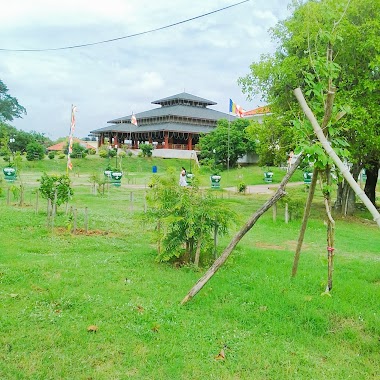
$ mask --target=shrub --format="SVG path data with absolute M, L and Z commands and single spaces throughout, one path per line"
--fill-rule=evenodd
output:
M 152 155 L 153 145 L 151 144 L 141 144 L 140 143 L 139 148 L 141 151 L 143 156 L 151 157 Z
M 29 161 L 37 160 L 41 160 L 44 158 L 45 154 L 45 147 L 39 143 L 37 142 L 31 142 L 27 145 L 26 150 L 26 159 Z
M 55 152 L 54 151 L 50 151 L 48 154 L 48 158 L 50 159 L 54 159 L 55 155 Z
M 108 152 L 106 150 L 102 149 L 100 150 L 99 151 L 99 156 L 102 158 L 107 158 L 108 156 Z
M 241 182 L 237 185 L 238 192 L 241 193 L 245 193 L 247 188 L 247 185 L 245 183 Z

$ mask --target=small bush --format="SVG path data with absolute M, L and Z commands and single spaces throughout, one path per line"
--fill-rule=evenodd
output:
M 238 192 L 241 193 L 245 193 L 247 188 L 247 185 L 245 183 L 241 182 L 237 185 Z
M 107 158 L 108 156 L 108 152 L 106 150 L 102 149 L 100 150 L 99 151 L 99 156 L 102 158 Z
M 140 150 L 141 148 L 142 155 L 147 157 L 151 157 L 152 155 L 153 145 L 151 144 L 140 144 L 139 147 Z
M 50 159 L 54 159 L 55 155 L 55 152 L 54 151 L 50 151 L 48 154 L 48 158 Z

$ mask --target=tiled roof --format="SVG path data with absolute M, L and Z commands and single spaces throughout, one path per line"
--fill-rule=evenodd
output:
M 143 119 L 166 116 L 168 115 L 173 116 L 187 117 L 191 118 L 200 119 L 208 119 L 214 121 L 224 118 L 229 118 L 235 119 L 235 117 L 225 113 L 204 107 L 200 107 L 181 105 L 175 105 L 171 106 L 161 107 L 135 114 L 138 124 L 139 120 Z M 108 121 L 107 123 L 130 122 L 132 114 L 124 117 L 119 118 Z
M 66 147 L 68 143 L 68 141 L 66 140 L 59 143 L 53 145 L 47 148 L 48 151 L 63 151 Z M 84 141 L 81 140 L 77 138 L 73 138 L 73 142 L 75 143 L 79 143 L 87 149 L 93 148 L 93 146 Z
M 160 104 L 169 102 L 175 100 L 187 100 L 193 102 L 201 103 L 205 105 L 216 105 L 217 103 L 185 92 L 178 94 L 168 97 L 153 101 L 152 104 Z
M 207 105 L 215 105 L 215 102 L 183 92 L 182 93 L 154 101 L 152 103 L 161 105 L 161 107 L 134 114 L 137 120 L 138 128 L 131 123 L 131 119 L 132 115 L 129 115 L 108 121 L 111 125 L 89 132 L 95 134 L 99 134 L 105 132 L 125 132 L 123 133 L 136 132 L 161 131 L 161 130 L 200 133 L 206 133 L 214 129 L 218 120 L 223 119 L 233 120 L 237 118 L 232 115 L 208 108 Z
M 270 113 L 270 109 L 269 106 L 264 106 L 248 111 L 247 110 L 244 114 L 244 117 L 257 115 L 266 114 Z
M 113 124 L 108 126 L 91 132 L 92 134 L 108 132 L 112 133 L 116 132 L 131 133 L 141 133 L 155 131 L 185 132 L 194 133 L 209 133 L 216 127 L 212 126 L 181 123 L 162 123 L 142 125 L 136 126 L 131 124 L 122 123 L 124 124 Z

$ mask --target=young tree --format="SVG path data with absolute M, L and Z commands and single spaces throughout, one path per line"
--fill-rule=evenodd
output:
M 39 190 L 43 198 L 50 200 L 52 204 L 56 204 L 58 206 L 68 201 L 73 194 L 73 190 L 71 187 L 71 183 L 70 178 L 66 175 L 53 175 L 49 176 L 45 172 L 40 179 L 40 186 Z
M 153 177 L 147 199 L 149 207 L 145 216 L 146 221 L 156 224 L 156 238 L 158 250 L 157 258 L 161 261 L 166 261 L 177 259 L 186 264 L 192 263 L 197 266 L 203 258 L 210 257 L 213 251 L 213 243 L 217 234 L 222 234 L 226 232 L 230 223 L 235 219 L 236 215 L 210 193 L 200 191 L 195 183 L 190 187 L 179 187 L 176 174 L 169 174 Z

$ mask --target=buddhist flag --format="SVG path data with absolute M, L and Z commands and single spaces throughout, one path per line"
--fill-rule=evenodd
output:
M 73 166 L 71 160 L 70 155 L 68 155 L 67 168 L 71 170 L 72 170 Z
M 230 112 L 234 114 L 239 117 L 243 117 L 243 116 L 246 111 L 240 106 L 235 103 L 230 99 L 229 108 L 229 112 Z
M 76 106 L 73 106 L 72 104 L 71 115 L 71 120 L 69 138 L 68 154 L 67 159 L 67 169 L 68 169 L 72 170 L 73 166 L 71 161 L 71 157 L 70 156 L 72 152 L 73 140 L 73 136 L 75 129 L 75 118 Z
M 138 126 L 136 117 L 132 111 L 131 122 L 131 124 L 135 124 L 133 125 Z

